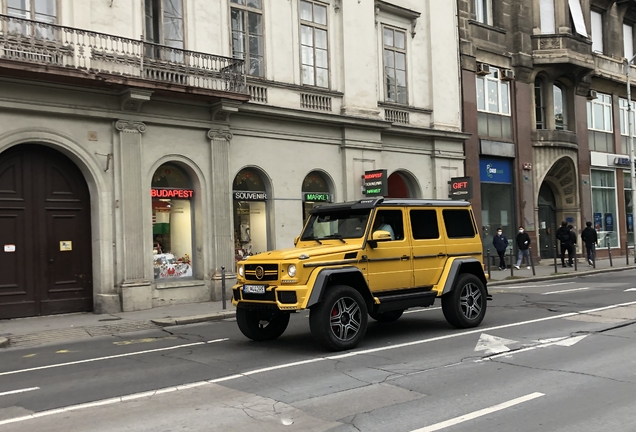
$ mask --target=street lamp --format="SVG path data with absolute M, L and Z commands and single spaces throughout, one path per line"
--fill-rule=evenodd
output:
M 626 59 L 627 90 L 628 106 L 629 142 L 630 156 L 630 171 L 632 219 L 633 240 L 636 245 L 636 233 L 634 229 L 634 221 L 636 209 L 636 201 L 635 162 L 634 145 L 633 122 L 633 111 L 631 97 L 631 88 L 630 79 L 631 65 L 636 58 L 636 54 L 628 60 Z

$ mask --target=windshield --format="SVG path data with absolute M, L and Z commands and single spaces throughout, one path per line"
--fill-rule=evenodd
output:
M 353 210 L 349 209 L 330 212 L 324 212 L 311 215 L 308 223 L 301 237 L 301 240 L 319 240 L 333 238 L 361 238 L 364 234 L 365 229 L 370 213 L 370 209 L 363 209 Z

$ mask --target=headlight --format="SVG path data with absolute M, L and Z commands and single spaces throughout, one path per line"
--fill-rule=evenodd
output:
M 296 273 L 296 267 L 294 264 L 290 264 L 287 269 L 287 272 L 290 277 L 295 277 Z
M 244 266 L 240 265 L 238 267 L 238 273 L 240 277 L 244 277 Z

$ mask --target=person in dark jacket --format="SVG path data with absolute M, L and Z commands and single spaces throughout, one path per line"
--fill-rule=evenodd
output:
M 508 241 L 507 237 L 503 233 L 502 229 L 501 227 L 497 229 L 497 233 L 493 240 L 493 244 L 498 254 L 500 259 L 499 264 L 499 270 L 505 270 L 506 266 L 504 258 L 508 245 Z
M 560 251 L 561 257 L 562 267 L 566 267 L 565 259 L 565 255 L 567 248 L 567 244 L 569 240 L 569 231 L 567 227 L 567 222 L 563 221 L 560 228 L 556 231 L 556 238 L 560 243 Z
M 582 231 L 581 236 L 582 240 L 585 245 L 587 254 L 587 259 L 590 266 L 594 266 L 595 252 L 595 248 L 598 242 L 598 236 L 596 230 L 592 226 L 592 222 L 588 221 L 586 224 L 586 228 Z
M 527 269 L 530 269 L 530 256 L 529 252 L 530 242 L 530 237 L 525 231 L 523 226 L 519 226 L 519 232 L 516 237 L 516 242 L 518 249 L 518 257 L 517 262 L 515 266 L 516 269 L 520 269 L 520 266 L 524 257 L 526 258 Z
M 576 240 L 577 242 L 577 236 L 573 229 L 573 225 L 567 225 L 568 232 L 565 243 L 565 247 L 567 251 L 568 257 L 567 267 L 573 267 L 573 258 L 575 250 Z

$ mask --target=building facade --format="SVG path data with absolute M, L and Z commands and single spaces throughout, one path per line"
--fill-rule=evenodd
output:
M 533 254 L 534 258 L 552 258 L 557 242 L 555 234 L 562 220 L 572 224 L 579 234 L 587 221 L 593 222 L 602 241 L 599 256 L 607 254 L 607 246 L 623 255 L 627 243 L 633 244 L 633 220 L 629 192 L 628 112 L 625 58 L 632 58 L 634 51 L 634 25 L 636 21 L 636 2 L 603 0 L 458 0 L 465 132 L 473 133 L 466 146 L 466 174 L 478 180 L 479 192 L 473 201 L 483 232 L 485 249 L 491 247 L 493 233 L 501 226 L 509 237 L 514 237 L 519 225 L 525 226 L 534 243 Z
M 449 179 L 465 175 L 462 128 L 456 3 L 427 0 L 292 0 L 218 0 L 206 3 L 189 0 L 0 0 L 0 239 L 4 272 L 0 276 L 0 318 L 92 310 L 99 313 L 138 310 L 169 304 L 220 299 L 223 273 L 228 287 L 233 282 L 235 261 L 247 255 L 292 245 L 310 209 L 319 202 L 361 199 L 364 185 L 383 184 L 388 195 L 398 197 L 447 198 Z

